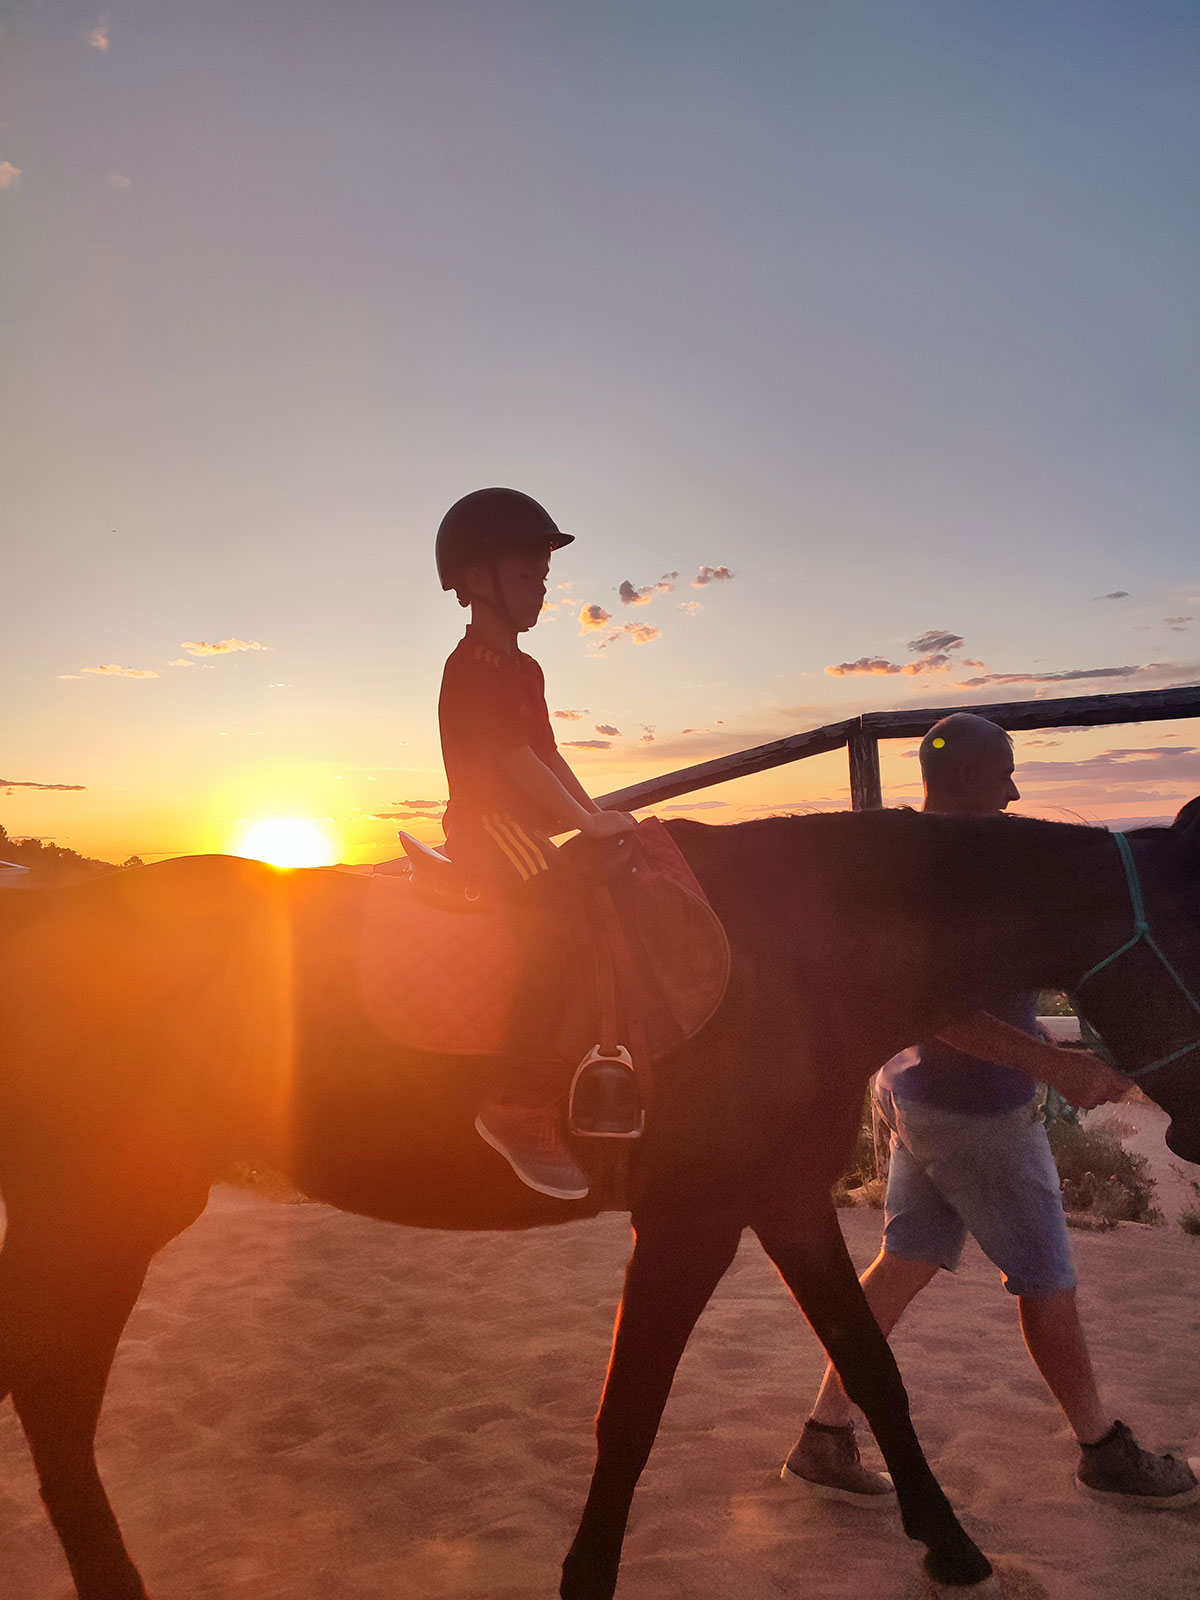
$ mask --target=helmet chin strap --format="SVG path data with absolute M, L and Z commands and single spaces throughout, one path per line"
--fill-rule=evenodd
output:
M 483 568 L 490 580 L 492 592 L 492 599 L 484 599 L 484 604 L 507 626 L 516 631 L 516 625 L 504 596 L 504 591 L 497 563 L 490 563 Z

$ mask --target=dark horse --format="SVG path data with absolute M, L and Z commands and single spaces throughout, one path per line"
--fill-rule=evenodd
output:
M 406 1055 L 374 1030 L 358 1002 L 354 954 L 366 883 L 339 872 L 282 872 L 240 859 L 198 856 L 117 874 L 76 887 L 6 896 L 0 918 L 0 1182 L 9 1222 L 0 1262 L 0 1396 L 11 1392 L 34 1456 L 43 1496 L 84 1600 L 142 1600 L 144 1590 L 97 1475 L 92 1444 L 110 1364 L 152 1255 L 200 1214 L 213 1177 L 238 1158 L 277 1166 L 310 1196 L 371 1217 L 442 1229 L 525 1228 L 588 1216 L 595 1204 L 550 1202 L 524 1189 L 471 1129 L 489 1064 Z M 859 1289 L 828 1193 L 852 1146 L 868 1075 L 897 1049 L 1020 989 L 1073 986 L 1131 935 L 1131 896 L 1115 844 L 1105 831 L 1015 819 L 967 819 L 887 812 L 772 819 L 719 828 L 676 822 L 671 829 L 725 924 L 734 956 L 729 994 L 707 1029 L 660 1066 L 658 1105 L 641 1147 L 631 1196 L 635 1241 L 599 1416 L 596 1474 L 560 1586 L 564 1600 L 611 1600 L 628 1510 L 686 1340 L 748 1227 L 758 1236 L 869 1419 L 895 1482 L 906 1533 L 927 1545 L 926 1567 L 940 1580 L 968 1587 L 991 1570 L 945 1500 L 916 1440 L 899 1371 Z M 1174 1119 L 1167 1141 L 1180 1157 L 1200 1159 L 1200 1022 L 1186 988 L 1200 986 L 1200 802 L 1192 802 L 1173 827 L 1131 836 L 1152 929 L 1181 984 L 1143 941 L 1086 981 L 1087 1013 L 1112 1050 Z

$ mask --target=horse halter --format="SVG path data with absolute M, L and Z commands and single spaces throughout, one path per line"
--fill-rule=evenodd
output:
M 1186 1056 L 1200 1048 L 1200 1037 L 1157 1060 L 1130 1071 L 1118 1063 L 1089 1026 L 1082 1010 L 1074 999 L 1084 986 L 1140 943 L 1146 945 L 1193 1010 L 1200 1016 L 1200 1002 L 1186 984 L 1156 940 L 1147 919 L 1141 886 L 1129 841 L 1124 834 L 1114 833 L 1114 838 L 1124 869 L 1134 916 L 1134 931 L 1128 940 L 1086 972 L 1076 985 L 1070 999 L 1080 1017 L 1085 1042 L 1127 1078 L 1137 1079 Z

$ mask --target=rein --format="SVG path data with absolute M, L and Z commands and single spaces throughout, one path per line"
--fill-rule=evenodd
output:
M 1193 1010 L 1200 1016 L 1200 1002 L 1189 988 L 1155 939 L 1146 916 L 1143 894 L 1131 847 L 1125 835 L 1116 832 L 1113 836 L 1123 865 L 1134 916 L 1134 931 L 1128 940 L 1086 972 L 1074 988 L 1076 994 L 1089 982 L 1140 943 L 1145 943 Z M 1087 1044 L 1127 1077 L 1135 1080 L 1171 1063 L 1200 1048 L 1200 1037 L 1151 1063 L 1131 1071 L 1117 1063 L 1087 1023 L 1082 1011 L 1076 1004 Z

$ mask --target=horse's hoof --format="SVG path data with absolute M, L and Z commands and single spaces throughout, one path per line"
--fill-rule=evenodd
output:
M 619 1563 L 601 1564 L 571 1552 L 564 1561 L 559 1593 L 561 1600 L 612 1600 L 615 1595 Z
M 935 1600 L 963 1600 L 969 1592 L 970 1600 L 1000 1600 L 1002 1589 L 997 1575 L 992 1571 L 988 1576 L 965 1588 L 961 1585 L 952 1585 L 939 1582 L 926 1574 L 925 1585 L 927 1594 Z
M 965 1534 L 951 1548 L 929 1549 L 924 1558 L 924 1568 L 929 1591 L 938 1598 L 960 1596 L 964 1590 L 970 1589 L 973 1600 L 975 1596 L 999 1595 L 1000 1587 L 989 1560 Z

